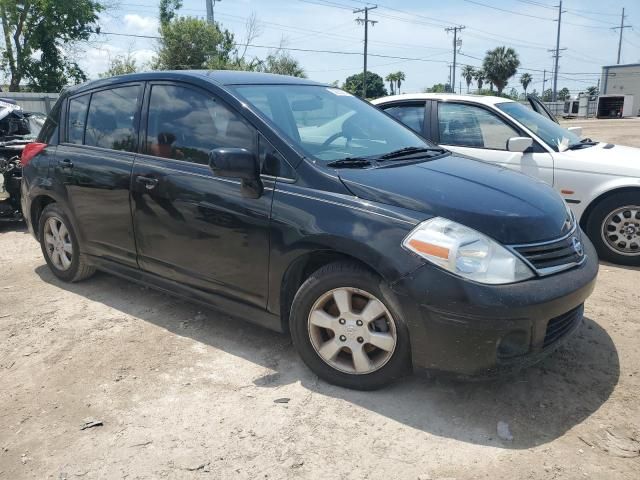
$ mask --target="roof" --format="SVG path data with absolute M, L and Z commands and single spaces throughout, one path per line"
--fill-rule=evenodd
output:
M 327 86 L 324 84 L 303 78 L 265 73 L 228 70 L 159 70 L 146 72 L 121 75 L 87 82 L 67 89 L 69 91 L 80 91 L 88 88 L 92 88 L 130 81 L 171 80 L 185 79 L 190 77 L 204 79 L 222 86 L 229 85 L 253 85 L 264 84 L 305 85 Z
M 405 94 L 389 96 L 372 100 L 371 103 L 375 104 L 386 103 L 396 101 L 419 100 L 432 100 L 436 99 L 443 100 L 466 100 L 471 102 L 489 105 L 493 105 L 506 102 L 513 102 L 513 100 L 503 97 L 467 94 L 439 93 L 414 93 L 410 94 Z
M 632 63 L 630 64 L 626 64 L 606 65 L 602 66 L 602 69 L 614 69 L 623 68 L 640 67 L 640 63 Z

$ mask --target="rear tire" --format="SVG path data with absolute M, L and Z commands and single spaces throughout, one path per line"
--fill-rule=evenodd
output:
M 39 219 L 39 227 L 38 234 L 43 254 L 50 269 L 56 277 L 66 282 L 76 282 L 86 279 L 95 273 L 95 268 L 89 264 L 83 254 L 81 254 L 76 233 L 66 214 L 56 203 L 51 203 L 45 207 Z
M 586 233 L 594 245 L 600 258 L 613 263 L 630 266 L 640 266 L 640 193 L 634 192 L 622 192 L 607 197 L 595 205 L 587 220 L 586 227 Z
M 411 369 L 409 333 L 393 295 L 381 278 L 358 264 L 349 262 L 337 262 L 324 266 L 315 272 L 305 281 L 296 294 L 291 309 L 290 326 L 293 342 L 299 354 L 308 367 L 321 378 L 330 383 L 351 389 L 366 390 L 378 389 L 407 374 Z

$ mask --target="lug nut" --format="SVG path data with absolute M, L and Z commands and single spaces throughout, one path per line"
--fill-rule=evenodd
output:
M 340 341 L 345 342 L 346 340 L 346 336 L 342 335 L 339 337 Z
M 344 318 L 340 318 L 339 321 L 340 324 L 343 325 L 345 324 L 345 320 Z
M 357 326 L 362 326 L 363 324 L 362 320 L 357 320 L 356 323 Z
M 359 343 L 363 343 L 364 341 L 363 337 L 357 337 L 357 342 Z

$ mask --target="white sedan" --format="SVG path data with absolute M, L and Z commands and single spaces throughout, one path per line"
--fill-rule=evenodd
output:
M 542 180 L 554 186 L 570 206 L 581 226 L 592 241 L 602 259 L 626 265 L 640 266 L 640 149 L 581 138 L 581 127 L 563 129 L 542 103 L 530 96 L 530 107 L 502 97 L 427 93 L 423 94 L 405 94 L 377 99 L 372 102 L 426 138 L 453 151 L 519 171 Z

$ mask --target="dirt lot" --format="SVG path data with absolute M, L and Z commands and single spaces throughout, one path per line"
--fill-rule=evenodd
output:
M 597 289 L 586 305 L 586 322 L 571 341 L 543 363 L 509 379 L 479 384 L 411 377 L 383 391 L 366 393 L 344 390 L 319 381 L 298 359 L 287 338 L 103 274 L 73 286 L 57 281 L 46 267 L 37 243 L 22 229 L 2 226 L 0 236 L 0 479 L 238 478 L 255 479 L 315 478 L 330 479 L 640 479 L 640 271 L 602 264 Z M 640 120 L 581 122 L 590 137 L 640 145 Z M 513 440 L 498 435 L 498 422 L 506 422 Z M 94 420 L 102 424 L 81 429 Z

